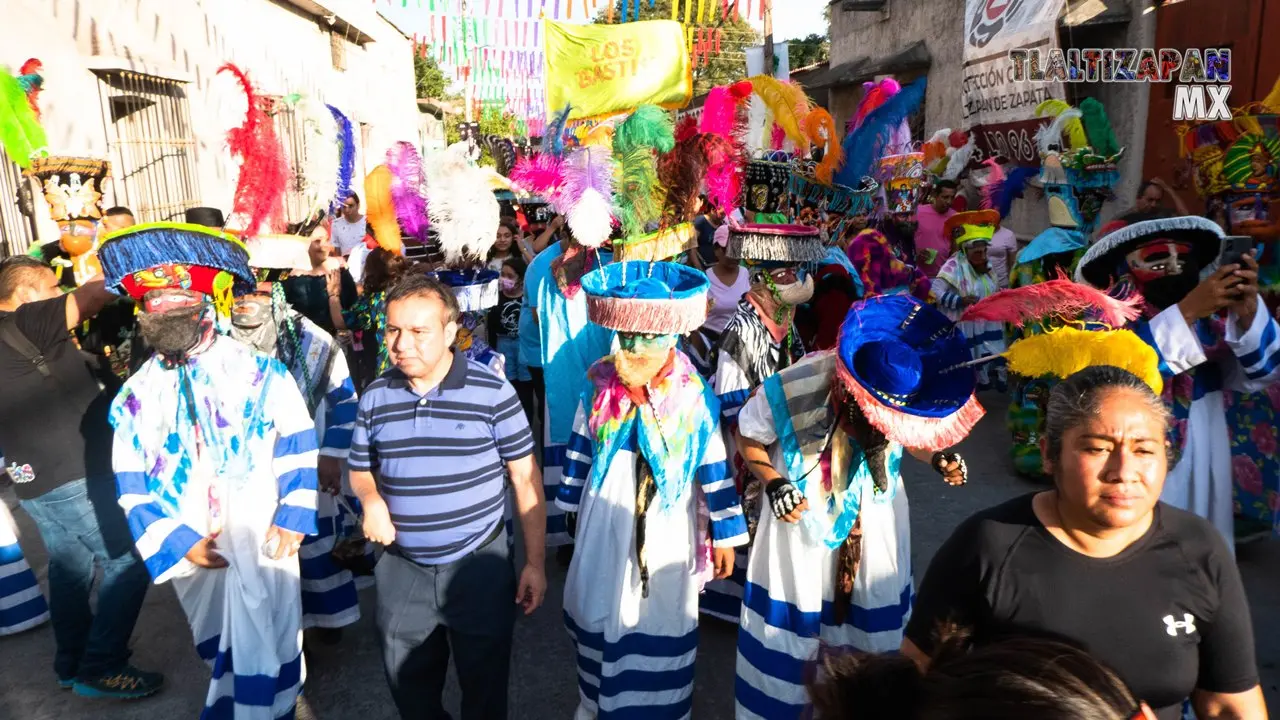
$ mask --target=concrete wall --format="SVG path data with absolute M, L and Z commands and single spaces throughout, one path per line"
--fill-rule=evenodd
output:
M 925 106 L 924 127 L 930 132 L 944 127 L 959 128 L 962 114 L 963 52 L 964 0 L 887 0 L 887 12 L 843 12 L 833 5 L 830 28 L 831 62 L 834 66 L 864 57 L 879 58 L 888 56 L 920 40 L 925 41 L 932 57 Z M 1120 164 L 1121 184 L 1115 189 L 1116 200 L 1105 204 L 1099 225 L 1130 208 L 1141 177 L 1147 116 L 1148 86 L 1135 83 L 1075 84 L 1068 89 L 1068 99 L 1074 102 L 1092 95 L 1104 104 L 1119 142 L 1127 148 Z M 1131 18 L 1129 23 L 1061 31 L 1060 40 L 1063 47 L 1150 47 L 1155 38 L 1155 13 L 1144 13 L 1145 0 L 1129 0 Z M 1029 188 L 1023 201 L 1016 201 L 1006 225 L 1026 241 L 1047 227 L 1047 208 L 1039 192 Z M 830 90 L 831 111 L 840 128 L 851 115 L 862 95 L 861 85 Z M 908 81 L 912 76 L 900 76 L 899 80 Z
M 348 42 L 346 72 L 334 70 L 327 24 L 281 0 L 6 0 L 5 22 L 0 25 L 1 62 L 15 69 L 29 56 L 43 61 L 44 91 L 39 98 L 52 153 L 109 157 L 107 134 L 99 99 L 99 79 L 88 67 L 116 58 L 123 68 L 186 81 L 195 143 L 195 163 L 202 204 L 230 209 L 238 167 L 225 148 L 225 132 L 243 119 L 244 97 L 228 74 L 215 75 L 221 65 L 231 61 L 246 71 L 264 95 L 304 93 L 342 109 L 355 122 L 370 126 L 356 166 L 358 175 L 377 164 L 393 141 L 419 139 L 419 127 L 410 40 L 361 0 L 322 0 L 326 9 L 373 37 L 363 48 Z

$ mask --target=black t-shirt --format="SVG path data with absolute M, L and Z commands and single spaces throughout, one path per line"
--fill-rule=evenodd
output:
M 91 358 L 74 344 L 66 325 L 66 303 L 75 301 L 66 296 L 21 305 L 13 312 L 0 312 L 0 318 L 12 315 L 18 328 L 45 358 L 51 376 L 43 378 L 33 363 L 8 344 L 0 341 L 0 449 L 4 450 L 5 464 L 30 465 L 35 480 L 17 483 L 15 489 L 21 499 L 35 498 L 68 482 L 87 477 L 112 477 L 111 456 L 112 430 L 107 419 L 111 397 L 103 392 Z
M 329 300 L 325 275 L 292 275 L 283 282 L 286 301 L 292 307 L 317 325 L 331 334 L 336 332 L 329 308 Z M 340 306 L 344 311 L 350 308 L 358 298 L 357 287 L 349 272 L 344 268 L 340 272 Z
M 499 304 L 489 311 L 488 326 L 493 337 L 500 337 L 517 338 L 519 334 L 519 319 L 523 296 L 512 298 L 501 294 Z
M 704 214 L 694 217 L 693 224 L 697 234 L 697 251 L 705 267 L 709 267 L 716 262 L 714 251 L 714 237 L 717 226 L 710 221 Z
M 1153 524 L 1146 534 L 1118 555 L 1103 559 L 1086 557 L 1062 544 L 1034 517 L 1032 493 L 977 514 L 962 523 L 933 558 L 920 589 L 905 635 L 928 654 L 938 622 L 950 619 L 972 628 L 977 643 L 1004 636 L 1029 634 L 1055 636 L 1076 644 L 1115 670 L 1141 700 L 1153 706 L 1162 720 L 1180 718 L 1180 704 L 1195 689 L 1225 693 L 1245 692 L 1259 683 L 1249 610 L 1235 561 L 1217 530 L 1204 519 L 1161 503 L 1156 506 Z

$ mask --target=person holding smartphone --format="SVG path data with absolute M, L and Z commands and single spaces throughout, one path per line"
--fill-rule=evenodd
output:
M 1159 354 L 1172 413 L 1168 436 L 1172 458 L 1161 501 L 1211 520 L 1232 548 L 1234 543 L 1233 484 L 1245 477 L 1244 463 L 1234 462 L 1231 438 L 1236 434 L 1230 425 L 1224 398 L 1225 391 L 1260 392 L 1280 378 L 1280 346 L 1274 340 L 1280 330 L 1263 305 L 1258 288 L 1258 265 L 1252 249 L 1242 253 L 1238 242 L 1225 242 L 1221 228 L 1211 220 L 1194 216 L 1144 220 L 1111 232 L 1088 249 L 1077 267 L 1076 280 L 1104 289 L 1118 282 L 1135 287 L 1145 299 L 1145 313 L 1131 328 Z M 1202 280 L 1201 270 L 1218 267 Z

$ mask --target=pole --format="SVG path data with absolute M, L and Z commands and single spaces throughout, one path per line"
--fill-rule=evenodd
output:
M 763 51 L 764 65 L 764 74 L 771 77 L 776 76 L 774 64 L 775 60 L 772 21 L 772 0 L 763 0 L 763 21 L 764 43 Z
M 463 68 L 464 90 L 465 120 L 468 124 L 474 121 L 474 68 L 475 57 L 472 53 L 474 48 L 467 50 L 468 63 Z M 462 17 L 467 18 L 468 0 L 461 0 L 459 7 Z M 464 33 L 464 41 L 467 36 Z

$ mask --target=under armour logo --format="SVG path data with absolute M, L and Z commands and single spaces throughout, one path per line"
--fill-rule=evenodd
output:
M 1184 613 L 1182 622 L 1175 621 L 1175 615 L 1168 615 L 1163 618 L 1168 635 L 1175 637 L 1178 635 L 1178 629 L 1184 629 L 1184 634 L 1189 635 L 1196 632 L 1195 619 L 1193 615 L 1189 613 Z

